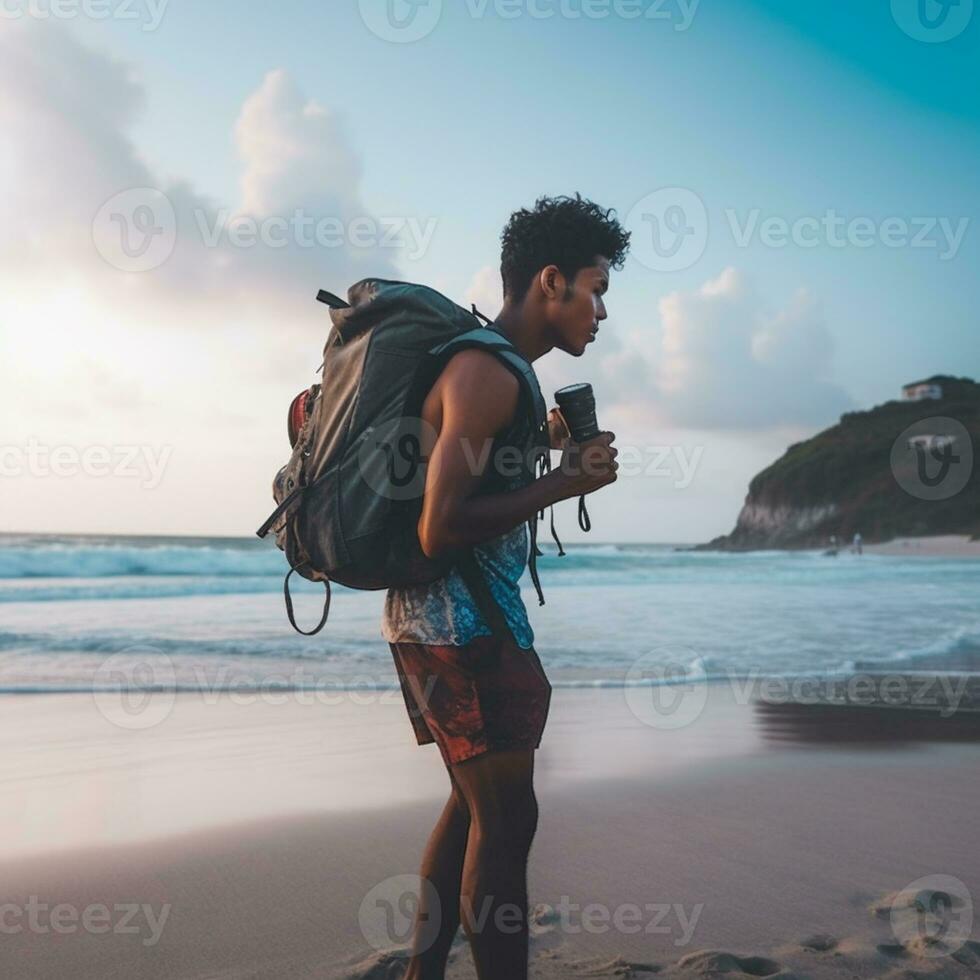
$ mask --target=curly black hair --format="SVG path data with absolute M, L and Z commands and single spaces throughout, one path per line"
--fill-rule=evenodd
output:
M 580 269 L 594 264 L 597 255 L 606 257 L 614 269 L 621 268 L 629 248 L 630 233 L 624 230 L 614 216 L 614 209 L 605 210 L 577 193 L 574 198 L 567 196 L 538 198 L 533 210 L 521 209 L 511 215 L 502 233 L 501 272 L 505 298 L 518 301 L 525 296 L 533 278 L 543 267 L 555 264 L 570 284 Z

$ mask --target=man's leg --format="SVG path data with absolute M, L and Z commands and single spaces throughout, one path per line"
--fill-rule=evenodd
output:
M 468 807 L 450 768 L 449 774 L 453 784 L 452 793 L 430 837 L 423 857 L 420 876 L 428 880 L 438 899 L 438 908 L 430 908 L 428 899 L 432 892 L 423 888 L 415 926 L 413 953 L 404 980 L 443 980 L 449 952 L 460 923 L 459 915 L 461 879 L 470 823 Z
M 527 860 L 537 824 L 538 810 L 533 788 L 534 749 L 489 752 L 453 766 L 452 770 L 468 806 L 471 820 L 462 878 L 461 905 L 462 925 L 469 939 L 479 980 L 526 980 L 528 964 Z

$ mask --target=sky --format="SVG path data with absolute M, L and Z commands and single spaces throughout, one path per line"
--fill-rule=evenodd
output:
M 250 535 L 272 510 L 271 479 L 289 455 L 284 413 L 293 396 L 313 382 L 330 321 L 313 297 L 371 275 L 423 282 L 492 316 L 500 309 L 499 236 L 509 214 L 545 195 L 580 193 L 615 212 L 632 234 L 632 252 L 605 296 L 610 317 L 581 359 L 555 351 L 534 364 L 547 399 L 564 383 L 593 382 L 602 426 L 617 433 L 621 479 L 589 498 L 592 534 L 577 530 L 574 500 L 554 508 L 562 540 L 696 542 L 732 529 L 751 477 L 796 442 L 834 424 L 842 413 L 896 398 L 903 383 L 940 372 L 979 378 L 980 24 L 971 0 L 839 0 L 357 0 L 254 2 L 167 0 L 1 0 L 0 5 L 0 417 L 0 531 Z

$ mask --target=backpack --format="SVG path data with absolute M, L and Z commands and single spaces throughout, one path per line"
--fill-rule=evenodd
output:
M 417 534 L 425 476 L 419 456 L 422 401 L 453 354 L 472 346 L 492 353 L 519 379 L 521 393 L 514 423 L 494 441 L 494 449 L 522 432 L 520 482 L 532 482 L 538 466 L 550 470 L 545 404 L 532 366 L 475 306 L 468 312 L 428 286 L 380 279 L 364 279 L 349 287 L 347 302 L 322 289 L 316 298 L 329 307 L 332 326 L 324 349 L 321 380 L 295 398 L 287 414 L 292 454 L 273 480 L 273 496 L 278 506 L 256 533 L 262 539 L 272 531 L 290 566 L 284 582 L 285 611 L 295 631 L 313 636 L 323 628 L 329 615 L 331 581 L 354 589 L 369 590 L 427 584 L 457 568 L 494 635 L 512 635 L 471 548 L 434 559 L 423 553 Z M 299 629 L 294 616 L 288 580 L 295 571 L 308 580 L 324 583 L 326 593 L 321 621 L 310 632 Z M 536 571 L 536 521 L 543 511 L 531 517 L 529 569 L 541 604 L 545 603 Z M 489 471 L 483 489 L 494 484 L 495 474 Z

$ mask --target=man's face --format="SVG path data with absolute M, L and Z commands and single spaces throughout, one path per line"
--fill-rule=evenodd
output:
M 549 314 L 556 347 L 576 357 L 583 355 L 588 344 L 594 339 L 600 323 L 607 317 L 603 296 L 609 285 L 609 260 L 602 256 L 596 256 L 594 264 L 579 270 L 569 289 L 560 292 L 555 300 L 549 303 Z

